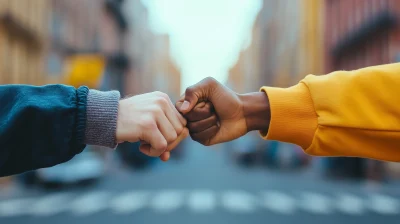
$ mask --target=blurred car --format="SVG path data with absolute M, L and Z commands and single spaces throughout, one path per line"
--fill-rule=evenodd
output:
M 235 162 L 239 165 L 246 167 L 250 167 L 258 165 L 259 160 L 259 156 L 258 143 L 259 137 L 251 134 L 247 135 L 246 135 L 227 144 L 226 145 L 229 149 L 228 151 L 233 154 L 233 158 Z
M 150 157 L 144 154 L 139 150 L 140 142 L 130 143 L 127 142 L 119 144 L 117 152 L 119 155 L 122 162 L 129 167 L 137 169 L 143 169 L 148 167 L 154 163 L 155 162 L 159 160 L 159 159 L 154 157 Z
M 23 182 L 28 185 L 33 185 L 52 186 L 59 185 L 82 184 L 90 184 L 95 182 L 103 176 L 105 172 L 105 168 L 103 160 L 97 155 L 89 148 L 84 150 L 83 152 L 77 155 L 69 161 L 49 168 L 45 168 L 25 173 L 20 176 Z
M 335 157 L 331 158 L 325 158 L 324 161 L 325 169 L 325 173 L 328 177 L 337 178 L 363 179 L 367 178 L 367 172 L 366 159 L 358 158 Z
M 265 164 L 269 167 L 281 169 L 294 169 L 304 167 L 311 163 L 311 157 L 304 153 L 302 149 L 298 146 L 286 143 L 275 141 L 270 141 L 264 154 L 264 160 Z

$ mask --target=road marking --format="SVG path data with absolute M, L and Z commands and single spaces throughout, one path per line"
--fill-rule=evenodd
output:
M 282 193 L 278 191 L 267 191 L 262 193 L 263 197 L 263 201 L 260 203 L 268 209 L 274 212 L 286 214 L 291 214 L 295 211 L 296 207 L 295 203 L 297 202 L 291 197 L 286 194 Z
M 31 205 L 33 203 L 34 199 L 10 199 L 12 200 L 0 201 L 0 216 L 10 217 L 15 216 L 21 216 L 26 214 L 27 210 Z
M 190 209 L 196 212 L 200 212 L 211 211 L 216 207 L 216 199 L 215 194 L 211 191 L 204 190 L 200 191 L 199 190 L 192 192 L 189 196 L 188 201 L 188 205 Z
M 153 200 L 151 202 L 151 207 L 155 210 L 159 212 L 166 212 L 171 211 L 177 209 L 181 206 L 183 205 L 184 200 L 183 193 L 178 191 L 174 191 L 170 190 L 171 191 L 162 191 L 154 196 Z
M 229 192 L 225 192 L 222 196 L 222 205 L 227 209 L 231 211 L 236 212 L 246 213 L 253 212 L 256 208 L 256 204 L 257 202 L 254 196 L 244 191 L 227 191 Z
M 81 216 L 88 215 L 98 212 L 107 208 L 108 205 L 109 193 L 102 191 L 95 191 L 82 196 L 71 203 L 71 204 L 70 208 L 73 214 Z
M 374 194 L 370 196 L 369 206 L 373 211 L 387 215 L 391 215 L 400 213 L 399 212 L 399 204 L 398 200 L 388 196 L 378 194 Z
M 110 201 L 110 209 L 116 213 L 121 214 L 134 212 L 145 207 L 148 203 L 149 197 L 149 192 L 143 191 L 137 191 L 133 192 L 123 193 Z
M 85 193 L 76 195 L 71 193 L 59 193 L 48 195 L 39 196 L 36 198 L 23 198 L 9 199 L 0 201 L 0 217 L 13 217 L 26 215 L 39 216 L 49 216 L 56 215 L 62 212 L 69 211 L 74 215 L 85 216 L 104 210 L 109 209 L 105 212 L 112 212 L 116 214 L 127 214 L 138 211 L 142 209 L 150 209 L 151 212 L 168 212 L 180 209 L 187 209 L 195 213 L 216 212 L 216 207 L 221 205 L 223 209 L 236 213 L 249 213 L 256 212 L 259 207 L 263 208 L 281 215 L 295 215 L 296 211 L 300 209 L 308 213 L 323 215 L 330 215 L 335 212 L 334 208 L 341 213 L 352 215 L 361 215 L 370 210 L 382 215 L 398 215 L 400 211 L 400 202 L 398 198 L 380 194 L 368 195 L 365 200 L 360 196 L 357 196 L 350 193 L 340 192 L 337 197 L 332 198 L 315 192 L 305 192 L 300 195 L 300 200 L 290 194 L 284 192 L 272 190 L 262 191 L 260 195 L 245 191 L 230 191 L 222 192 L 220 198 L 215 191 L 203 189 L 189 191 L 176 191 L 172 190 L 158 191 L 152 191 L 142 190 L 123 192 L 110 198 L 111 192 L 98 191 Z
M 325 196 L 321 194 L 308 192 L 306 192 L 302 194 L 302 198 L 300 207 L 305 210 L 312 213 L 321 214 L 328 214 L 332 212 L 332 208 L 329 200 L 330 199 Z
M 365 209 L 363 203 L 364 205 L 364 201 L 358 197 L 348 194 L 341 194 L 338 196 L 338 200 L 336 204 L 338 209 L 339 210 L 345 213 L 353 215 L 362 215 Z
M 54 214 L 62 212 L 63 210 L 67 208 L 68 204 L 66 204 L 66 203 L 71 196 L 72 195 L 64 193 L 60 193 L 58 194 L 54 194 L 38 199 L 37 200 L 32 206 L 29 210 L 29 213 L 36 216 L 47 216 L 54 215 Z

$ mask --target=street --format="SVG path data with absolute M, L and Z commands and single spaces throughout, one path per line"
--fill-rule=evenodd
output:
M 168 163 L 160 163 L 150 169 L 142 171 L 133 171 L 117 169 L 109 174 L 93 187 L 74 188 L 47 192 L 36 189 L 27 190 L 20 187 L 8 194 L 2 194 L 0 202 L 0 223 L 18 224 L 23 223 L 108 223 L 112 222 L 123 223 L 157 223 L 161 222 L 172 223 L 291 223 L 378 223 L 383 221 L 387 223 L 397 223 L 400 216 L 400 194 L 395 185 L 385 185 L 374 188 L 362 183 L 345 181 L 337 182 L 325 180 L 311 172 L 295 172 L 271 171 L 260 168 L 249 169 L 241 168 L 232 163 L 224 150 L 219 145 L 212 149 L 201 146 L 196 143 L 189 143 L 185 148 L 185 156 L 179 161 L 172 161 Z

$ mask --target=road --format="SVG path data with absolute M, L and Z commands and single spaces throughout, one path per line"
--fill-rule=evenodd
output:
M 67 189 L 55 192 L 18 188 L 14 192 L 0 196 L 0 223 L 14 224 L 29 223 L 49 224 L 54 223 L 127 223 L 200 223 L 283 223 L 381 223 L 398 223 L 400 218 L 400 192 L 397 185 L 385 185 L 370 189 L 363 183 L 343 181 L 337 182 L 325 180 L 309 172 L 295 172 L 269 171 L 261 168 L 247 169 L 237 167 L 227 157 L 225 152 L 217 147 L 213 149 L 203 147 L 197 144 L 189 144 L 184 160 L 158 164 L 152 169 L 140 171 L 117 170 L 109 174 L 93 187 Z

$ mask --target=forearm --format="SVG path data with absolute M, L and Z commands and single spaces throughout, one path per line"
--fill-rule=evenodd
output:
M 289 88 L 279 88 L 263 87 L 262 90 L 268 95 L 271 111 L 271 120 L 268 134 L 263 136 L 267 139 L 283 141 L 299 145 L 309 154 L 320 156 L 345 156 L 369 158 L 392 161 L 400 161 L 400 152 L 398 148 L 400 141 L 400 108 L 397 103 L 400 99 L 399 87 L 400 81 L 398 74 L 400 70 L 400 63 L 370 67 L 353 71 L 338 71 L 324 76 L 308 76 L 297 85 Z
M 51 85 L 39 87 L 24 85 L 5 85 L 0 87 L 0 100 L 1 104 L 0 111 L 0 176 L 10 175 L 19 173 L 34 169 L 51 166 L 67 161 L 76 154 L 81 152 L 85 146 L 83 142 L 85 137 L 84 132 L 85 127 L 86 103 L 88 90 L 85 86 L 78 89 L 69 86 L 59 85 Z
M 256 93 L 240 94 L 239 97 L 243 105 L 243 109 L 245 120 L 246 120 L 247 130 L 250 131 L 258 130 L 264 133 L 268 132 L 271 116 L 268 96 L 264 93 L 260 92 L 254 92 Z
M 11 175 L 35 169 L 53 166 L 68 161 L 83 150 L 86 144 L 94 144 L 112 147 L 115 146 L 115 131 L 118 106 L 119 94 L 114 92 L 102 93 L 91 90 L 85 87 L 78 88 L 62 85 L 35 86 L 23 85 L 5 85 L 0 87 L 0 102 L 2 102 L 0 109 L 0 176 Z

